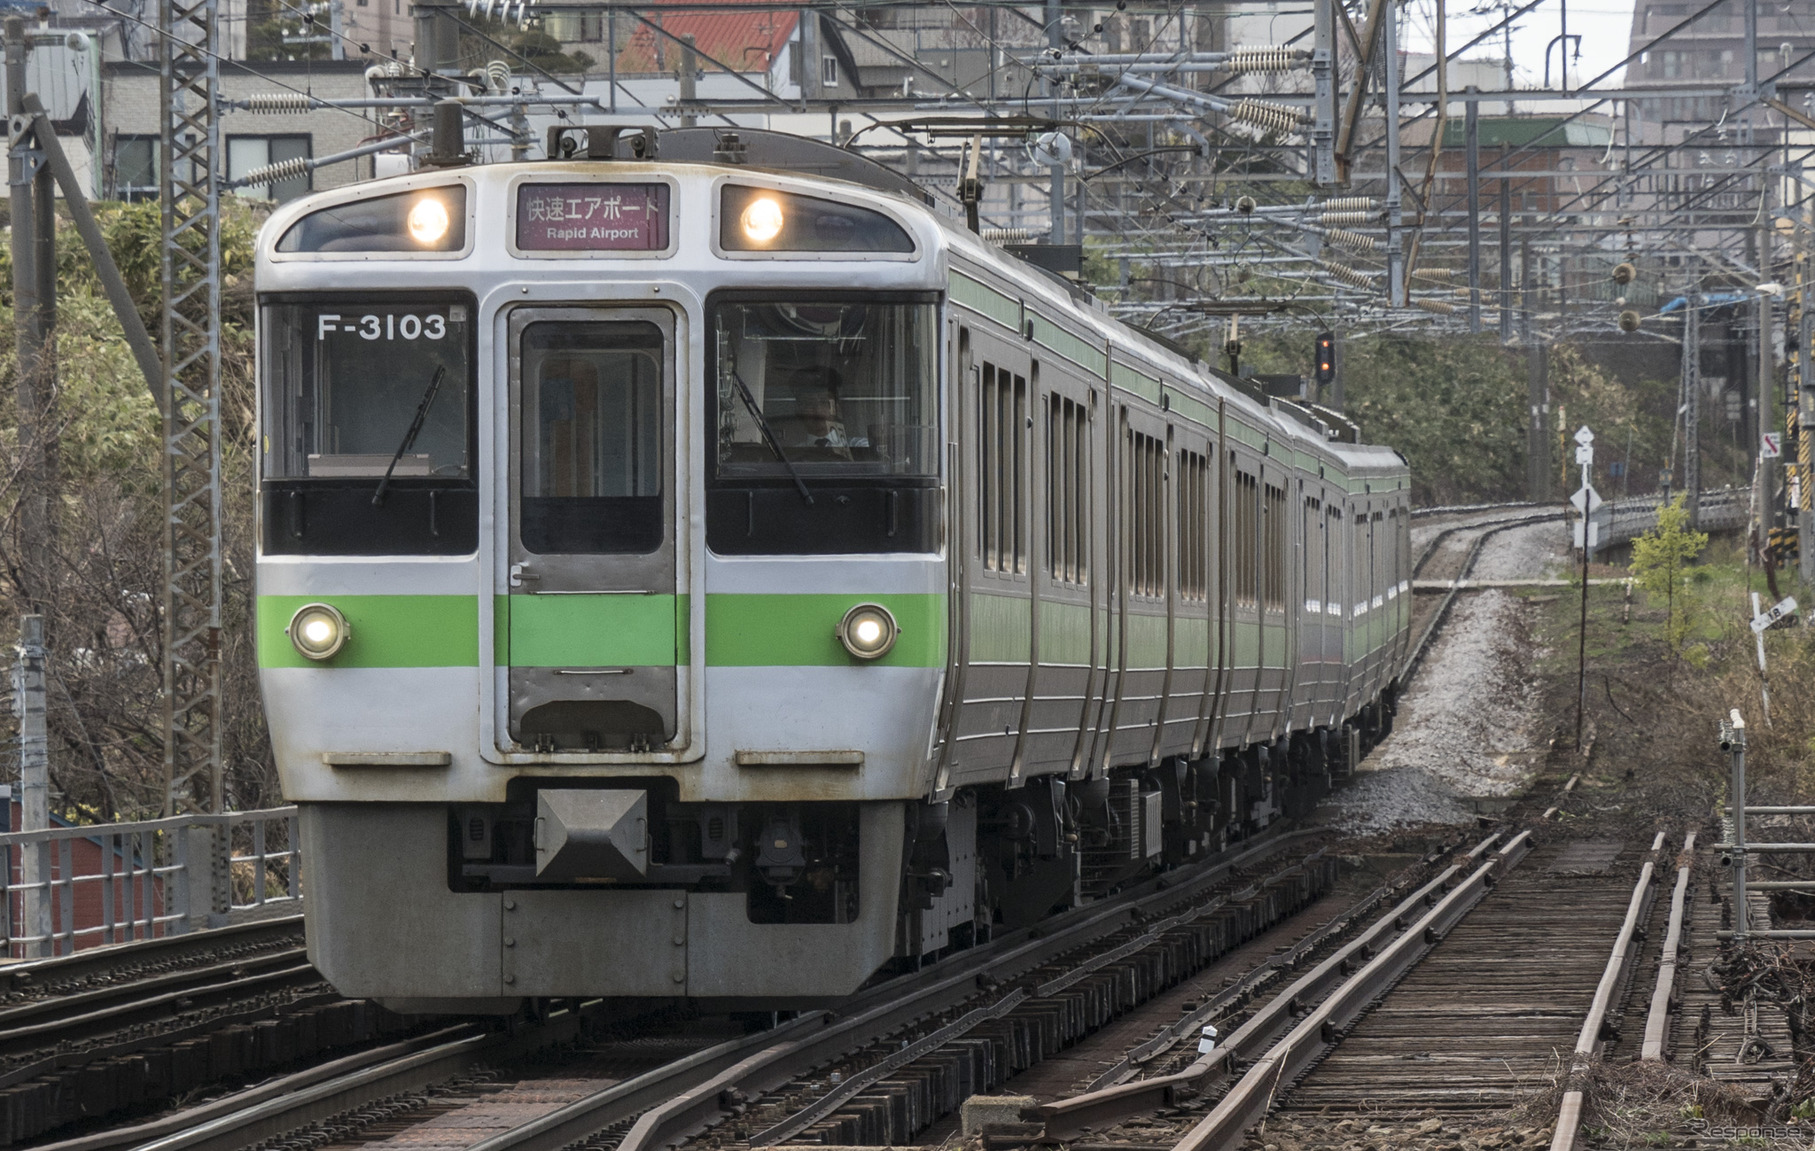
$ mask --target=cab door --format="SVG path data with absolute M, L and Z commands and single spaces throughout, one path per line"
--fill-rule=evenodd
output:
M 676 539 L 675 318 L 668 310 L 651 308 L 522 308 L 509 316 L 511 423 L 507 591 L 501 616 L 499 661 L 508 664 L 507 750 L 552 753 L 647 753 L 687 742 L 677 688 L 678 668 L 685 658 L 685 600 L 677 583 Z

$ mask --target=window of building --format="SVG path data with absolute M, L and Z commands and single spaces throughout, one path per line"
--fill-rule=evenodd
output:
M 839 71 L 837 58 L 833 56 L 822 56 L 821 85 L 827 87 L 835 87 L 839 85 Z
M 979 470 L 979 539 L 985 570 L 1018 573 L 1026 571 L 1026 527 L 1023 511 L 1022 485 L 1028 449 L 1027 378 L 986 362 L 980 369 L 979 406 L 980 451 Z
M 1089 480 L 1090 462 L 1087 409 L 1083 404 L 1055 394 L 1051 396 L 1048 410 L 1046 456 L 1047 484 L 1047 533 L 1046 550 L 1049 574 L 1054 581 L 1080 585 L 1089 583 Z
M 1179 593 L 1183 600 L 1201 602 L 1208 598 L 1208 557 L 1207 540 L 1209 528 L 1208 485 L 1208 460 L 1203 454 L 1187 450 L 1179 452 L 1177 509 L 1179 550 Z
M 605 37 L 605 17 L 603 13 L 595 12 L 583 12 L 580 18 L 580 39 L 589 42 L 595 42 L 602 41 Z
M 229 180 L 238 180 L 262 167 L 286 161 L 308 159 L 311 154 L 311 138 L 307 135 L 289 135 L 229 136 L 227 143 L 227 172 Z M 271 182 L 247 185 L 235 190 L 247 198 L 272 200 L 283 203 L 309 193 L 312 187 L 312 175 L 306 172 Z
M 161 143 L 157 136 L 120 134 L 115 137 L 113 151 L 112 187 L 114 196 L 121 200 L 130 201 L 157 197 L 159 184 L 158 160 Z

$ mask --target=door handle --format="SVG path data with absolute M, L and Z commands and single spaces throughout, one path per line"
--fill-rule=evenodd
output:
M 526 581 L 539 581 L 542 576 L 527 569 L 527 565 L 521 563 L 511 564 L 508 575 L 509 586 L 516 588 L 522 587 Z

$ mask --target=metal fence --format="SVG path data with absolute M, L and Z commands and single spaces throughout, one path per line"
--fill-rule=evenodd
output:
M 302 896 L 300 847 L 295 806 L 252 811 L 182 816 L 128 823 L 62 827 L 0 834 L 6 864 L 0 882 L 5 908 L 3 954 L 18 958 L 73 954 L 79 947 L 128 942 L 224 925 L 234 915 L 277 904 L 299 904 Z
M 1652 495 L 1604 502 L 1590 517 L 1598 532 L 1597 551 L 1632 540 L 1655 527 L 1662 496 Z M 1695 528 L 1705 531 L 1719 531 L 1743 528 L 1750 518 L 1751 487 L 1728 487 L 1701 491 Z

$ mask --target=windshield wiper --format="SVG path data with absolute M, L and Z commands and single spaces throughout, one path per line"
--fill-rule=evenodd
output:
M 784 466 L 803 500 L 811 506 L 815 502 L 803 480 L 784 452 L 771 427 L 758 406 L 751 391 L 734 367 L 731 374 L 741 400 L 755 421 L 769 449 Z
M 402 458 L 412 447 L 422 428 L 428 413 L 447 373 L 446 365 L 438 365 L 420 402 L 412 422 L 389 464 L 371 501 L 374 507 L 381 506 L 395 469 Z

